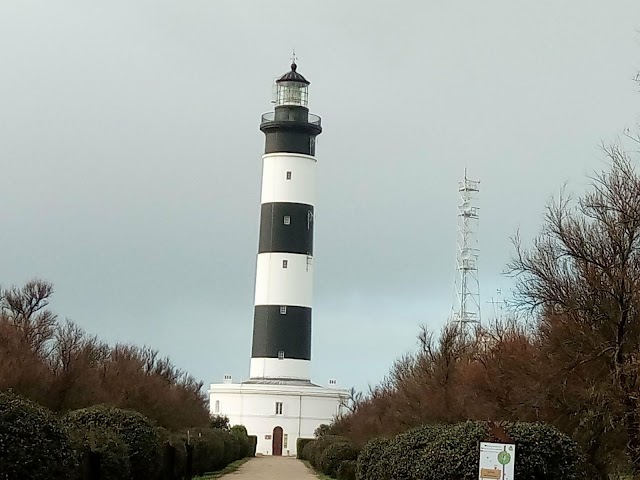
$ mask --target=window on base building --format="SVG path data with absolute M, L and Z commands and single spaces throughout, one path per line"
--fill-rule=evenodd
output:
M 220 401 L 218 400 L 215 401 L 215 406 L 214 413 L 216 413 L 216 414 L 220 412 Z
M 283 403 L 281 402 L 276 402 L 275 405 L 275 414 L 278 415 L 282 415 L 283 409 Z
M 288 260 L 284 259 L 286 260 L 282 260 L 282 268 L 288 268 Z
M 291 171 L 287 171 L 286 174 L 286 178 L 287 180 L 291 180 L 292 173 Z
M 284 434 L 283 437 L 283 448 L 286 449 L 288 448 L 288 434 Z

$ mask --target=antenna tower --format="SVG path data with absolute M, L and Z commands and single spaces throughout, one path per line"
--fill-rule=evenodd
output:
M 504 309 L 508 306 L 506 299 L 501 298 L 502 294 L 501 289 L 497 287 L 496 292 L 496 298 L 492 297 L 491 301 L 487 302 L 492 305 L 494 310 L 493 314 L 496 321 L 502 321 L 504 314 Z
M 478 204 L 479 186 L 480 182 L 468 179 L 466 168 L 463 181 L 458 183 L 461 201 L 458 210 L 457 249 L 457 268 L 454 289 L 455 294 L 453 303 L 451 321 L 456 326 L 460 336 L 467 337 L 476 327 L 481 325 L 480 299 L 478 268 L 478 259 L 479 253 L 477 236 L 478 232 L 479 210 Z

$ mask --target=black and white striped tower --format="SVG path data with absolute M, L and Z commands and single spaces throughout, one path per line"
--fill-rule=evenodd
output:
M 315 139 L 321 132 L 321 118 L 308 112 L 308 82 L 298 71 L 294 60 L 290 70 L 276 81 L 277 92 L 274 111 L 262 116 L 260 129 L 266 135 L 263 162 L 260 229 L 256 274 L 253 340 L 250 373 L 251 379 L 285 379 L 310 380 L 314 217 L 315 193 Z

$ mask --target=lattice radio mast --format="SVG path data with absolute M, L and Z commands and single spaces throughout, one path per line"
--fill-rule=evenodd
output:
M 478 269 L 478 260 L 479 252 L 477 235 L 478 231 L 479 214 L 478 199 L 480 182 L 468 179 L 466 168 L 463 181 L 459 183 L 459 189 L 461 202 L 458 208 L 457 249 L 457 268 L 454 286 L 454 300 L 452 310 L 451 322 L 456 325 L 459 334 L 465 337 L 472 333 L 475 328 L 481 325 L 480 295 Z

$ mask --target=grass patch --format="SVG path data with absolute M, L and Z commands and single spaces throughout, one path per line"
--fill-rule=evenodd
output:
M 334 478 L 326 475 L 314 469 L 310 462 L 306 460 L 302 460 L 302 461 L 309 470 L 320 479 L 323 480 L 335 480 Z
M 254 457 L 246 457 L 236 461 L 228 465 L 223 469 L 219 471 L 210 473 L 203 476 L 192 477 L 196 480 L 209 480 L 216 479 L 225 475 L 233 472 L 237 470 L 242 464 L 246 463 L 249 459 Z

